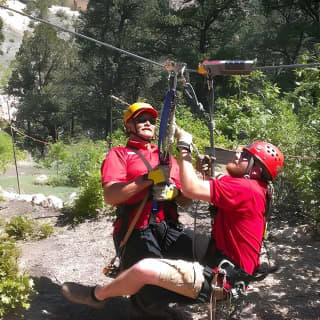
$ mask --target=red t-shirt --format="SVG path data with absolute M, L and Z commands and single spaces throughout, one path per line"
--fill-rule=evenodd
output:
M 251 275 L 256 271 L 259 265 L 259 257 L 264 230 L 265 218 L 266 194 L 267 187 L 266 183 L 257 180 L 241 178 L 234 178 L 230 176 L 225 176 L 220 179 L 215 179 L 210 181 L 211 191 L 211 200 L 214 205 L 218 207 L 218 212 L 215 218 L 212 228 L 212 233 L 213 237 L 216 241 L 215 246 L 245 271 Z
M 129 140 L 126 147 L 121 146 L 112 148 L 108 153 L 102 164 L 101 169 L 102 184 L 112 181 L 113 182 L 128 182 L 134 180 L 138 177 L 148 172 L 147 167 L 138 155 L 127 146 L 137 149 L 145 158 L 150 164 L 152 168 L 158 167 L 159 163 L 158 147 L 153 145 L 148 150 L 145 144 L 135 141 Z M 152 207 L 152 200 L 147 202 L 135 227 L 137 229 L 145 227 L 148 223 Z M 181 189 L 179 174 L 179 168 L 176 160 L 171 156 L 170 167 L 171 165 L 170 174 L 170 179 L 174 182 L 178 189 Z M 149 189 L 147 188 L 125 202 L 127 204 L 133 204 L 142 201 Z M 156 220 L 160 221 L 164 220 L 164 214 L 161 203 L 159 208 Z M 130 213 L 129 224 L 138 209 L 139 205 Z M 120 227 L 120 222 L 115 224 L 115 233 Z

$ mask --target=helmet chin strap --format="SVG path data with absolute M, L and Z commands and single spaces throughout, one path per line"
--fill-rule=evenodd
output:
M 255 161 L 253 156 L 250 156 L 250 158 L 248 162 L 248 167 L 247 165 L 246 171 L 244 175 L 244 178 L 249 179 L 250 179 L 250 173 L 254 165 Z

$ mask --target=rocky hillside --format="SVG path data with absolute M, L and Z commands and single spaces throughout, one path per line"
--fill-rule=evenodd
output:
M 14 58 L 16 53 L 19 49 L 25 31 L 30 30 L 29 25 L 31 20 L 29 18 L 5 9 L 0 8 L 0 16 L 2 19 L 4 24 L 3 28 L 4 42 L 0 46 L 0 65 L 6 69 Z M 53 23 L 56 23 L 64 27 L 72 28 L 72 21 L 79 15 L 79 11 L 73 11 L 68 7 L 52 6 L 49 10 L 48 20 Z M 23 11 L 26 6 L 25 4 L 19 1 L 15 0 L 7 0 L 8 7 L 14 9 L 18 11 Z M 77 0 L 77 6 L 85 9 L 87 1 L 83 1 Z M 57 12 L 62 10 L 66 13 L 62 19 L 57 16 Z

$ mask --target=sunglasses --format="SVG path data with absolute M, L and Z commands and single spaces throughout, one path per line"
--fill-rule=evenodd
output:
M 240 159 L 242 159 L 249 160 L 251 155 L 250 154 L 250 153 L 246 151 L 242 151 L 240 155 Z
M 144 123 L 148 121 L 150 121 L 148 122 L 152 125 L 155 125 L 156 123 L 156 118 L 150 117 L 152 118 L 144 116 L 140 116 L 140 117 L 135 118 L 135 121 L 138 123 Z

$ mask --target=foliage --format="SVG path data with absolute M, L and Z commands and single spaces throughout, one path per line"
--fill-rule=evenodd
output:
M 57 184 L 81 185 L 88 190 L 88 194 L 97 187 L 97 179 L 89 182 L 88 173 L 95 177 L 105 152 L 105 146 L 95 153 L 90 146 L 77 149 L 73 140 L 80 136 L 95 140 L 108 139 L 113 146 L 125 143 L 125 137 L 121 129 L 123 109 L 109 97 L 112 93 L 131 103 L 141 98 L 153 104 L 159 111 L 167 88 L 167 71 L 159 66 L 154 67 L 133 57 L 76 37 L 77 47 L 59 38 L 56 32 L 47 26 L 37 25 L 34 34 L 26 34 L 16 58 L 15 68 L 9 81 L 8 92 L 20 99 L 17 126 L 29 134 L 42 140 L 60 142 L 50 146 L 48 164 L 56 169 L 57 175 L 50 181 Z M 189 68 L 196 68 L 199 61 L 218 59 L 256 59 L 259 66 L 295 63 L 319 62 L 319 49 L 314 45 L 319 38 L 319 6 L 317 0 L 312 2 L 276 0 L 267 1 L 205 0 L 189 3 L 159 1 L 119 0 L 97 0 L 89 2 L 87 11 L 82 13 L 76 27 L 77 31 L 95 39 L 161 63 L 167 59 L 186 62 Z M 276 182 L 283 193 L 276 201 L 290 203 L 293 212 L 308 214 L 315 221 L 319 221 L 318 207 L 319 183 L 319 69 L 301 69 L 296 72 L 286 68 L 266 71 L 264 75 L 255 71 L 249 76 L 214 77 L 216 131 L 213 136 L 216 145 L 231 148 L 257 140 L 266 140 L 278 145 L 285 155 L 285 167 L 282 175 Z M 202 153 L 210 145 L 208 124 L 210 120 L 208 112 L 202 114 L 193 106 L 189 109 L 183 99 L 177 110 L 177 124 L 193 134 L 195 143 Z M 192 72 L 190 76 L 199 99 L 208 111 L 206 80 Z M 44 15 L 47 9 L 54 1 L 33 0 L 28 2 L 28 10 L 36 8 L 38 15 Z M 42 157 L 47 150 L 26 139 L 20 142 L 34 151 L 40 149 Z
M 66 12 L 63 10 L 61 9 L 56 12 L 56 16 L 65 20 L 66 18 L 67 20 L 68 16 Z
M 12 143 L 12 139 L 6 132 L 2 131 L 0 131 L 0 172 L 5 172 L 8 168 L 9 165 L 14 163 L 14 159 Z M 16 150 L 16 156 L 18 160 L 24 159 L 27 155 L 21 151 L 17 149 Z
M 82 125 L 86 128 L 95 128 L 92 137 L 96 139 L 103 139 L 112 132 L 114 127 L 118 129 L 122 124 L 123 108 L 114 108 L 114 102 L 110 97 L 110 93 L 123 98 L 130 103 L 136 102 L 140 96 L 146 98 L 156 106 L 162 99 L 166 84 L 164 80 L 167 74 L 163 69 L 159 71 L 129 56 L 89 42 L 85 42 L 78 40 L 80 48 L 79 54 L 82 61 L 82 73 L 78 80 L 83 84 L 82 96 L 79 100 L 79 115 L 82 119 Z M 118 0 L 108 1 L 98 0 L 89 2 L 87 11 L 81 14 L 77 27 L 77 31 L 118 48 L 133 52 L 138 55 L 158 60 L 159 56 L 158 48 L 162 48 L 162 42 L 159 41 L 154 29 L 150 22 L 159 11 L 157 7 L 158 1 L 146 1 L 132 0 L 128 1 Z M 92 117 L 87 117 L 88 111 Z M 113 121 L 110 121 L 111 113 Z M 164 91 L 159 91 L 160 87 Z M 156 99 L 160 96 L 160 100 Z
M 3 30 L 3 21 L 1 17 L 0 18 L 0 45 L 2 43 L 4 39 Z
M 57 176 L 49 179 L 51 184 L 60 185 L 65 185 L 77 187 L 81 185 L 82 181 L 86 179 L 89 171 L 93 169 L 99 170 L 106 150 L 105 142 L 101 141 L 94 142 L 92 141 L 82 140 L 77 143 L 67 144 L 60 142 L 50 145 L 48 156 L 44 162 L 47 167 L 52 167 L 57 171 Z
M 320 133 L 319 129 L 320 119 L 320 70 L 317 68 L 306 68 L 296 72 L 297 78 L 297 86 L 295 90 L 287 95 L 292 104 L 294 109 L 298 116 L 299 123 L 299 127 L 301 134 L 296 150 L 299 156 L 298 158 L 291 159 L 295 169 L 294 173 L 291 178 L 296 187 L 303 204 L 303 213 L 310 218 L 310 223 L 317 229 L 320 225 L 320 205 L 319 201 L 320 191 L 319 176 L 320 162 L 320 154 L 319 150 L 320 142 Z M 303 58 L 308 61 L 320 62 L 320 46 L 318 44 L 316 54 L 313 56 L 306 53 Z
M 21 307 L 28 309 L 30 296 L 35 293 L 33 286 L 33 282 L 27 274 L 18 274 L 18 266 L 17 259 L 19 255 L 15 242 L 5 233 L 1 232 L 0 235 L 0 318 L 4 317 L 8 313 L 16 308 Z
M 86 177 L 82 180 L 80 188 L 80 192 L 71 209 L 69 213 L 72 217 L 75 223 L 80 222 L 87 218 L 97 217 L 98 215 L 105 207 L 103 193 L 103 189 L 101 186 L 101 180 L 100 171 L 96 170 L 92 170 L 86 173 Z
M 247 144 L 254 140 L 268 140 L 279 147 L 284 153 L 291 150 L 297 143 L 299 133 L 296 116 L 293 112 L 291 102 L 281 97 L 281 90 L 274 84 L 270 83 L 262 73 L 258 72 L 254 72 L 251 76 L 243 77 L 235 76 L 230 79 L 230 86 L 238 90 L 237 94 L 228 98 L 217 99 L 216 106 L 217 111 L 216 120 L 217 129 L 236 145 L 242 144 Z
M 122 146 L 126 145 L 127 138 L 125 132 L 124 134 L 124 130 L 122 128 L 118 128 L 114 133 L 113 131 L 112 140 L 112 147 L 118 146 L 122 145 Z M 110 137 L 108 135 L 107 140 L 111 141 L 110 140 Z
M 61 132 L 69 132 L 74 118 L 72 98 L 70 102 L 70 91 L 71 85 L 69 82 L 73 75 L 74 65 L 76 60 L 72 45 L 58 37 L 56 30 L 44 24 L 40 24 L 35 27 L 33 34 L 26 32 L 19 50 L 16 56 L 16 62 L 10 79 L 8 85 L 7 92 L 19 98 L 19 105 L 17 116 L 16 125 L 30 136 L 43 141 L 58 141 Z M 35 149 L 42 148 L 44 151 L 44 145 L 29 139 L 22 141 L 26 146 L 31 146 Z
M 34 219 L 27 215 L 22 216 L 18 216 L 11 218 L 10 222 L 6 223 L 5 228 L 5 232 L 11 237 L 17 240 L 36 240 L 45 238 L 53 234 L 54 230 L 52 225 L 49 223 L 37 223 Z

